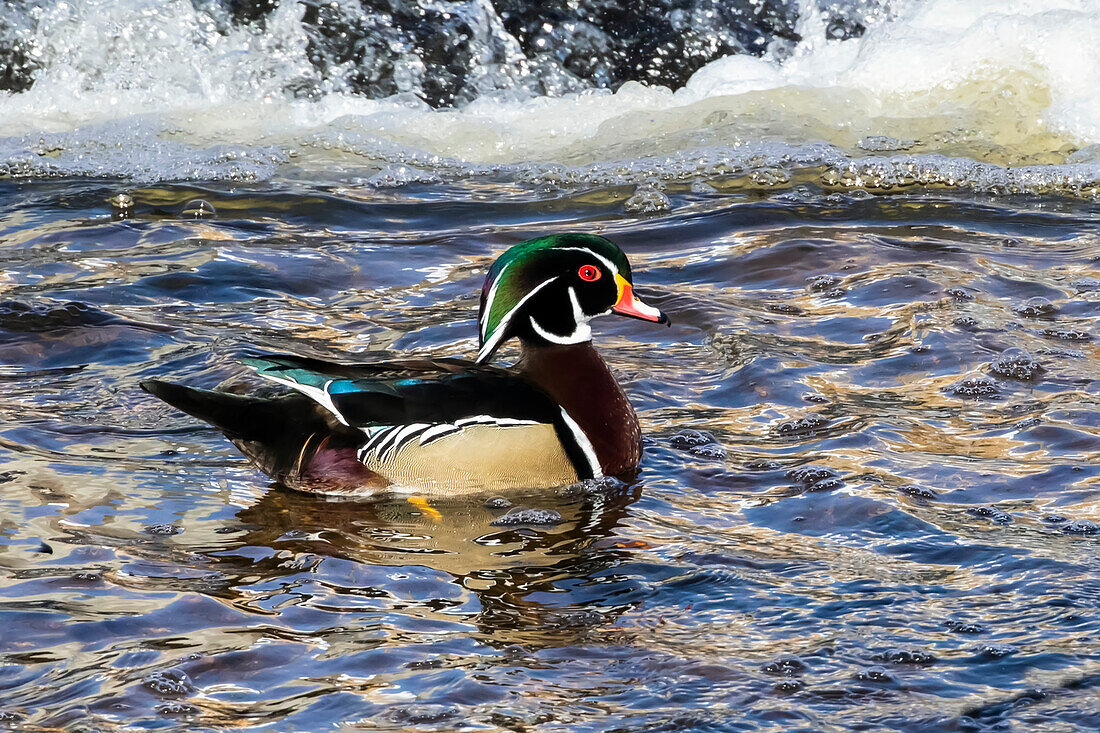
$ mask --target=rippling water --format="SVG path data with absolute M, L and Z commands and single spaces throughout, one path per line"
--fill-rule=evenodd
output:
M 722 179 L 665 189 L 672 210 L 642 214 L 632 188 L 559 188 L 479 179 L 388 188 L 297 183 L 130 188 L 134 207 L 125 217 L 107 203 L 122 187 L 86 181 L 0 181 L 0 616 L 0 721 L 33 729 L 260 727 L 282 730 L 448 728 L 526 730 L 1095 730 L 1100 724 L 1100 205 L 1077 199 L 975 196 L 927 189 L 887 196 L 805 187 L 754 193 Z M 340 359 L 474 353 L 476 292 L 494 254 L 523 238 L 568 228 L 605 233 L 629 252 L 641 295 L 673 316 L 671 330 L 615 318 L 598 322 L 597 342 L 637 405 L 648 439 L 637 481 L 507 496 L 513 507 L 556 508 L 560 524 L 495 526 L 505 502 L 436 502 L 437 518 L 404 501 L 331 501 L 268 486 L 219 434 L 138 391 L 138 379 L 157 376 L 210 387 L 242 377 L 231 356 L 246 345 Z M 180 214 L 197 197 L 210 202 L 218 216 L 196 220 Z
M 179 729 L 790 730 L 1100 730 L 1100 60 L 1098 0 L 654 0 L 650 3 L 409 0 L 28 0 L 0 3 L 0 726 L 29 730 Z M 512 242 L 568 228 L 606 234 L 630 254 L 640 294 L 673 317 L 671 330 L 615 318 L 597 323 L 597 343 L 638 407 L 648 441 L 637 480 L 418 507 L 405 501 L 330 501 L 269 486 L 218 433 L 140 392 L 138 380 L 153 376 L 214 388 L 247 378 L 232 357 L 247 347 L 355 360 L 475 353 L 477 292 L 490 261 Z M 502 526 L 506 511 L 554 508 L 560 522 Z

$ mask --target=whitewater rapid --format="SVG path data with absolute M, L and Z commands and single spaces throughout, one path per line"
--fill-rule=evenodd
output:
M 495 61 L 477 66 L 477 83 L 491 91 L 452 107 L 433 108 L 415 92 L 425 73 L 413 57 L 394 77 L 408 89 L 383 98 L 368 98 L 349 87 L 350 65 L 321 74 L 313 63 L 301 4 L 281 2 L 261 26 L 220 24 L 216 12 L 185 0 L 70 0 L 39 4 L 7 25 L 17 27 L 37 71 L 29 89 L 0 93 L 0 174 L 25 177 L 90 176 L 141 180 L 259 180 L 316 176 L 381 185 L 493 175 L 544 184 L 641 183 L 744 175 L 749 185 L 772 187 L 802 180 L 882 191 L 915 183 L 967 187 L 990 192 L 1058 192 L 1087 197 L 1100 196 L 1100 12 L 1098 0 L 1010 1 L 948 0 L 860 4 L 863 34 L 846 38 L 832 38 L 826 14 L 813 0 L 801 0 L 797 16 L 797 40 L 764 37 L 765 53 L 727 55 L 701 67 L 677 90 L 630 80 L 615 89 L 587 88 L 550 95 L 533 92 L 532 69 L 486 3 L 455 3 L 478 14 Z

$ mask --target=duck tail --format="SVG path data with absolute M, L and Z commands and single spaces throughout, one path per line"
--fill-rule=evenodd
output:
M 150 378 L 139 383 L 142 389 L 174 407 L 212 425 L 223 433 L 259 468 L 277 481 L 292 482 L 298 478 L 307 449 L 311 453 L 324 438 L 327 445 L 354 446 L 362 439 L 362 433 L 341 425 L 312 400 L 300 393 L 268 398 L 233 394 L 196 388 Z
M 269 417 L 275 400 L 201 389 L 154 379 L 140 382 L 141 389 L 176 408 L 214 426 L 231 438 L 262 441 L 271 437 L 274 426 L 284 422 L 285 418 L 274 423 L 263 418 Z M 285 430 L 285 424 L 278 427 Z

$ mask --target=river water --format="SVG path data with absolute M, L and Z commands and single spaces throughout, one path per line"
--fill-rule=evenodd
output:
M 249 729 L 1096 731 L 1100 725 L 1100 139 L 1094 4 L 975 3 L 749 4 L 725 36 L 701 1 L 678 27 L 726 39 L 678 77 L 646 55 L 670 89 L 638 83 L 620 62 L 632 25 L 601 47 L 581 24 L 559 17 L 545 33 L 573 54 L 536 53 L 502 3 L 422 3 L 417 6 L 463 50 L 461 78 L 401 14 L 340 5 L 363 49 L 383 35 L 393 55 L 370 77 L 363 58 L 341 54 L 308 5 L 227 4 L 87 1 L 6 5 L 0 13 L 0 55 L 12 60 L 0 106 L 0 722 L 18 730 Z M 562 230 L 599 232 L 620 244 L 632 261 L 638 293 L 673 317 L 671 329 L 611 317 L 595 322 L 596 342 L 636 405 L 646 434 L 646 456 L 636 479 L 453 501 L 335 501 L 270 486 L 221 435 L 138 390 L 149 376 L 215 388 L 247 377 L 232 358 L 247 347 L 350 360 L 475 353 L 477 293 L 492 258 L 519 240 Z M 514 508 L 556 509 L 560 521 L 512 526 L 496 520 Z M 577 65 L 582 40 L 606 51 L 594 68 Z

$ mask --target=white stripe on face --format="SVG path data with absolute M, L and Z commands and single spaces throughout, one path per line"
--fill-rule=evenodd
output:
M 485 314 L 488 315 L 491 311 L 492 305 L 494 301 L 498 287 L 505 273 L 512 263 L 510 261 L 498 274 L 491 287 L 488 295 L 486 299 Z M 483 341 L 486 335 L 486 330 L 488 323 L 488 319 L 480 324 L 480 334 Z
M 540 336 L 551 343 L 562 344 L 574 344 L 592 340 L 592 331 L 588 324 L 592 317 L 586 315 L 580 305 L 578 297 L 574 288 L 570 286 L 568 290 L 575 326 L 573 332 L 564 336 L 552 333 L 540 326 L 533 315 L 530 319 L 533 330 Z
M 480 363 L 486 360 L 493 352 L 502 339 L 513 316 L 528 300 L 549 284 L 559 279 L 559 276 L 555 276 L 542 282 L 525 295 L 516 305 L 505 314 L 498 324 L 491 338 L 480 349 L 476 362 Z M 491 308 L 491 303 L 487 300 L 485 309 L 486 323 L 488 314 Z
M 604 263 L 613 276 L 619 274 L 620 274 L 618 268 L 609 260 L 605 257 L 586 247 L 557 247 L 555 251 L 560 251 L 564 250 L 585 252 Z

